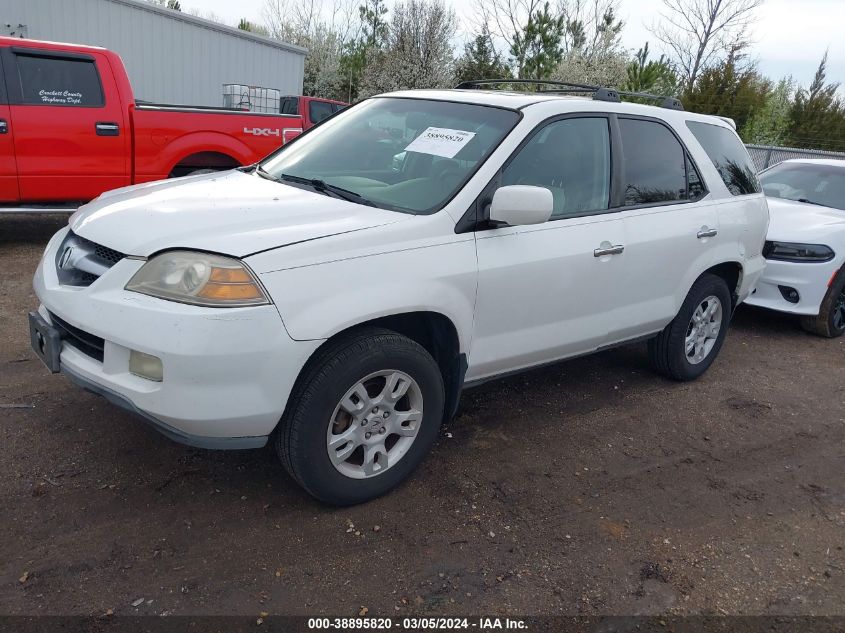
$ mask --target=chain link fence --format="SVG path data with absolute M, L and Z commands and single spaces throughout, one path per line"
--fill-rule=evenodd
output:
M 749 144 L 746 146 L 758 172 L 769 167 L 788 159 L 801 158 L 828 158 L 845 160 L 845 153 L 819 150 L 792 148 Z

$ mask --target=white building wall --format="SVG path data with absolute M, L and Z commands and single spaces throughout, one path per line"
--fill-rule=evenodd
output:
M 230 83 L 253 85 L 278 89 L 283 94 L 302 94 L 305 49 L 252 34 L 189 15 L 161 8 L 139 0 L 0 0 L 0 34 L 24 33 L 27 38 L 101 46 L 121 54 L 138 100 L 194 105 L 223 106 L 223 84 Z

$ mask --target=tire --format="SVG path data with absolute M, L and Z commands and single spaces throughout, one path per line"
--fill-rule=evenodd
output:
M 203 169 L 198 169 L 187 172 L 184 176 L 194 176 L 201 175 L 210 174 L 214 173 L 220 170 L 208 168 L 201 168 Z
M 648 350 L 651 363 L 655 370 L 668 378 L 679 381 L 688 381 L 699 377 L 708 369 L 718 354 L 727 332 L 732 306 L 731 294 L 726 283 L 722 278 L 707 272 L 694 283 L 675 318 L 655 337 L 648 342 Z M 720 311 L 718 331 L 713 335 L 714 314 L 702 319 L 707 310 L 717 304 Z M 693 338 L 693 353 L 688 353 L 689 336 Z M 693 321 L 694 314 L 702 325 L 698 326 Z
M 275 437 L 275 446 L 279 457 L 287 471 L 308 493 L 324 503 L 340 506 L 357 504 L 379 497 L 400 484 L 421 462 L 437 438 L 444 411 L 445 393 L 443 379 L 437 363 L 424 348 L 412 340 L 386 329 L 365 328 L 329 343 L 310 360 L 297 381 Z M 365 387 L 364 399 L 353 391 L 355 387 Z M 391 404 L 391 398 L 405 387 L 404 395 Z M 389 380 L 400 386 L 390 395 Z M 348 457 L 340 458 L 354 447 Z M 334 449 L 335 461 L 329 456 Z
M 840 271 L 829 288 L 821 304 L 819 314 L 815 316 L 801 316 L 801 326 L 806 331 L 826 338 L 836 338 L 845 334 L 845 275 Z

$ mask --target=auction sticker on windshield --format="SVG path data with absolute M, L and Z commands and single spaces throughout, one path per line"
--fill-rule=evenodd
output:
M 434 127 L 429 127 L 406 147 L 404 151 L 433 155 L 448 158 L 452 158 L 465 146 L 471 141 L 475 133 L 466 131 Z

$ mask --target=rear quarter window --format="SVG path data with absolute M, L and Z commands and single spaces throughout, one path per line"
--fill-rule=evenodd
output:
M 22 54 L 17 54 L 16 59 L 21 89 L 22 103 L 32 105 L 42 105 L 80 107 L 100 107 L 104 105 L 104 97 L 98 73 L 93 60 L 75 59 Z
M 713 163 L 730 193 L 735 196 L 758 193 L 762 190 L 749 154 L 735 133 L 727 128 L 721 126 L 699 122 L 687 121 L 687 125 Z

